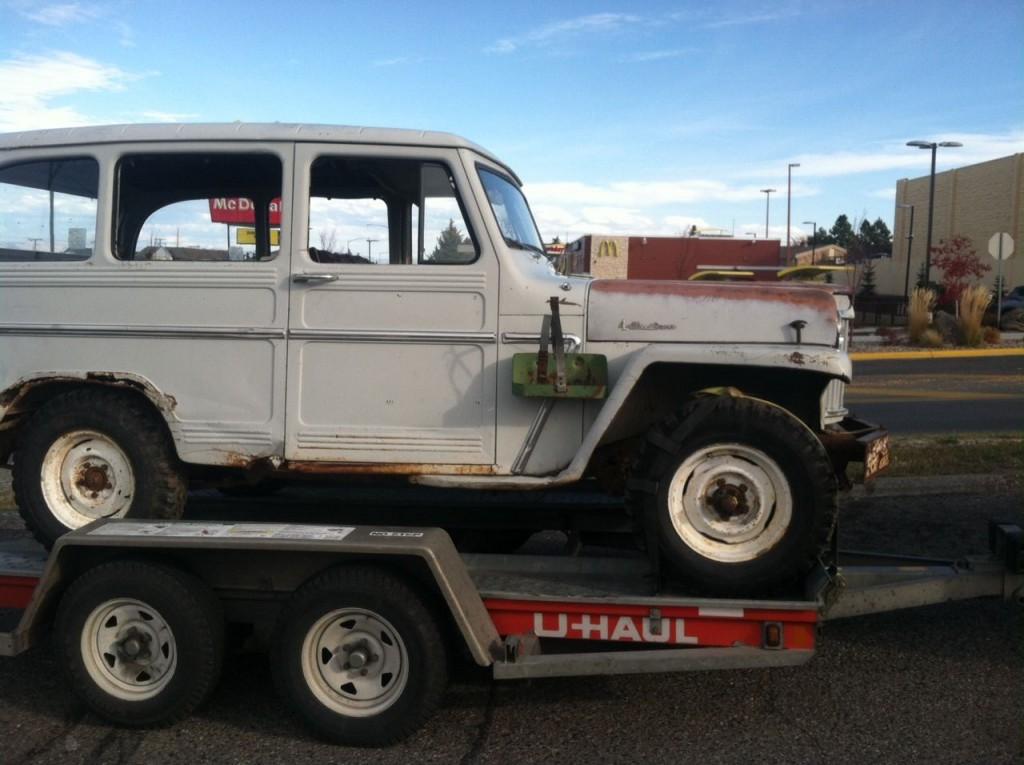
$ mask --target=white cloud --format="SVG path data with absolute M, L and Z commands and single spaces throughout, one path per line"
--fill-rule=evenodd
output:
M 642 17 L 631 14 L 615 13 L 596 13 L 553 22 L 534 28 L 520 35 L 500 39 L 486 48 L 487 52 L 504 54 L 511 53 L 523 47 L 551 44 L 554 40 L 579 34 L 583 32 L 606 32 L 615 31 L 623 27 L 643 22 Z
M 22 55 L 0 61 L 0 132 L 53 127 L 68 127 L 96 122 L 72 107 L 51 104 L 55 98 L 84 91 L 114 91 L 122 89 L 125 83 L 136 77 L 122 70 L 69 52 L 57 52 L 47 55 Z
M 643 51 L 637 52 L 623 56 L 620 60 L 625 63 L 643 63 L 683 57 L 693 53 L 695 49 L 689 48 L 674 49 Z
M 762 177 L 777 174 L 778 168 L 788 161 L 798 162 L 801 166 L 799 171 L 800 175 L 812 177 L 831 177 L 873 172 L 894 171 L 915 176 L 927 174 L 931 152 L 905 146 L 906 140 L 885 141 L 878 149 L 866 151 L 847 150 L 825 153 L 808 153 L 756 166 L 742 173 L 741 177 Z M 1018 129 L 998 134 L 968 133 L 951 133 L 925 137 L 926 140 L 962 142 L 963 148 L 940 148 L 937 155 L 939 166 L 947 168 L 969 165 L 1024 151 L 1024 130 Z
M 37 7 L 19 4 L 17 8 L 19 14 L 34 22 L 50 26 L 61 26 L 89 21 L 102 15 L 99 7 L 75 2 L 61 4 L 45 5 Z
M 891 201 L 895 200 L 895 186 L 875 190 L 867 193 L 869 196 L 881 199 L 885 199 Z
M 785 10 L 776 10 L 724 16 L 704 23 L 703 26 L 710 29 L 772 22 L 797 16 L 798 12 L 795 8 Z
M 600 185 L 577 182 L 542 182 L 529 184 L 525 190 L 529 199 L 543 203 L 562 203 L 569 201 L 581 205 L 615 207 L 632 209 L 675 204 L 685 204 L 709 202 L 743 202 L 763 198 L 758 185 L 733 186 L 720 181 L 701 179 L 688 179 L 677 181 L 623 181 Z M 793 198 L 816 195 L 817 190 L 796 181 L 793 186 Z

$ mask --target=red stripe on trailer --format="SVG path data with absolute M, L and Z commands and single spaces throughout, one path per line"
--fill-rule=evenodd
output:
M 0 576 L 0 608 L 25 609 L 29 603 L 39 579 L 35 577 L 5 576 Z
M 689 607 L 652 607 L 645 605 L 486 599 L 485 604 L 500 636 L 532 634 L 540 637 L 608 641 L 727 647 L 739 645 L 762 647 L 764 624 L 779 623 L 783 628 L 783 649 L 814 649 L 817 620 L 817 610 L 724 609 Z

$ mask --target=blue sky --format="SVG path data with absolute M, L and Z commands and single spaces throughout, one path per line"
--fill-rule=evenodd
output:
M 892 221 L 895 181 L 927 173 L 927 153 L 902 146 L 910 139 L 961 140 L 965 148 L 940 152 L 940 169 L 1024 151 L 1024 4 L 1020 0 L 969 2 L 878 2 L 564 3 L 464 4 L 303 2 L 60 2 L 0 0 L 0 131 L 109 122 L 272 120 L 425 128 L 457 132 L 489 148 L 520 172 L 546 238 L 592 232 L 673 234 L 691 225 L 764 234 L 764 187 L 779 189 L 772 197 L 771 235 L 785 236 L 786 164 L 795 161 L 793 196 L 794 235 L 806 219 L 828 227 L 839 213 Z

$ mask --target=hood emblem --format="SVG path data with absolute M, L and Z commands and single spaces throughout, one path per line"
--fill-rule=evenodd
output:
M 619 322 L 618 329 L 625 331 L 647 331 L 670 330 L 675 329 L 677 325 L 671 324 L 661 324 L 657 322 L 643 323 L 636 321 L 626 322 L 624 319 Z

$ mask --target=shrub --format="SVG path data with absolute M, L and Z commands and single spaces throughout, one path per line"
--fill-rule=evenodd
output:
M 929 289 L 918 287 L 912 291 L 908 308 L 908 331 L 911 342 L 915 343 L 919 342 L 922 334 L 928 327 L 930 320 L 930 315 L 936 304 L 936 293 Z
M 969 237 L 955 234 L 949 241 L 944 240 L 937 246 L 933 246 L 931 252 L 931 265 L 943 271 L 942 282 L 944 288 L 939 300 L 940 304 L 947 306 L 959 302 L 961 294 L 967 289 L 972 279 L 983 277 L 992 267 L 981 260 L 978 256 Z
M 992 326 L 985 326 L 983 329 L 982 335 L 984 343 L 992 345 L 999 344 L 1001 341 L 1001 334 L 999 330 Z
M 943 339 L 940 333 L 934 329 L 925 329 L 921 334 L 918 341 L 921 346 L 932 348 L 937 348 L 943 346 Z
M 986 310 L 993 297 L 988 288 L 981 285 L 974 285 L 962 289 L 959 301 L 959 315 L 958 322 L 965 344 L 969 346 L 975 346 L 980 345 L 983 339 L 982 330 L 982 321 Z

